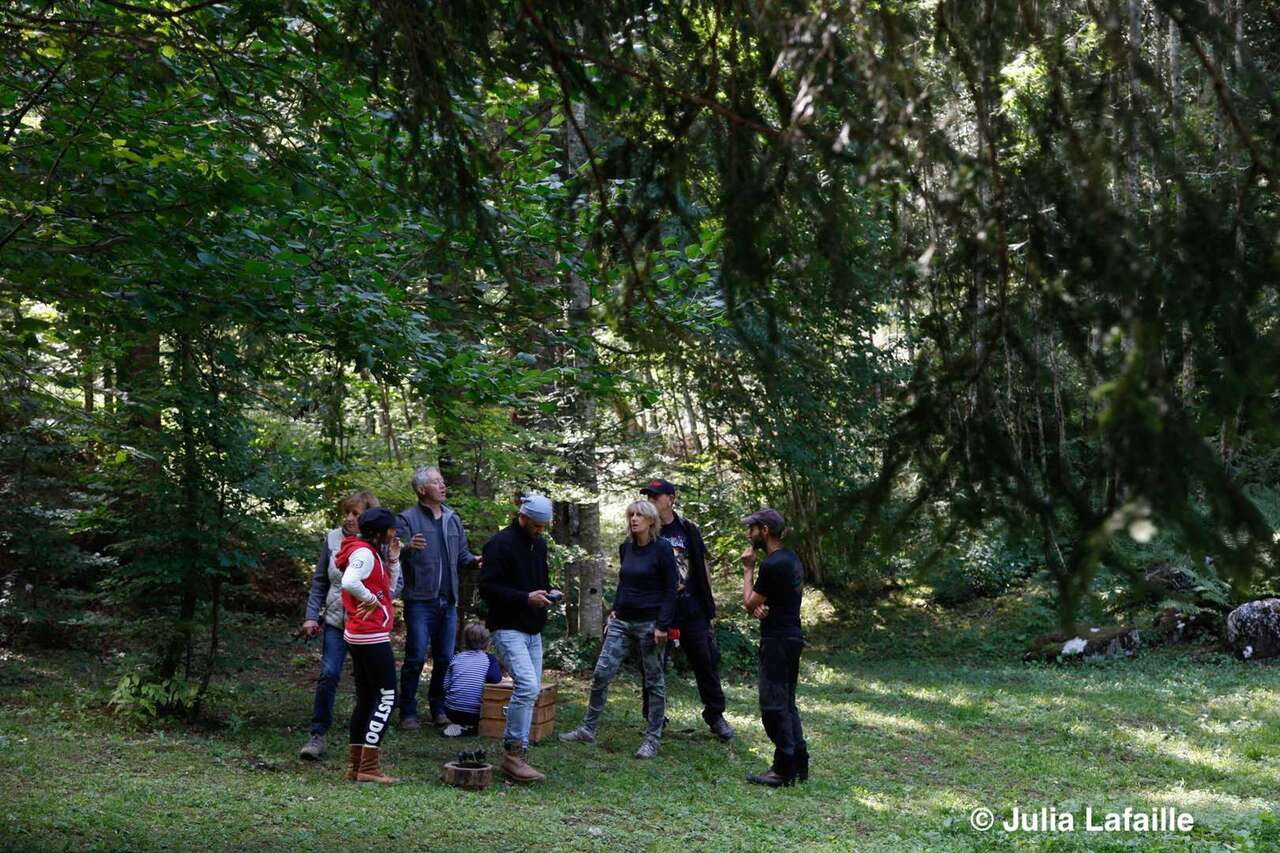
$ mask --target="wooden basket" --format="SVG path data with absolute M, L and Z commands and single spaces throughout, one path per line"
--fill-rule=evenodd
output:
M 505 706 L 509 703 L 513 686 L 508 678 L 499 683 L 484 685 L 479 730 L 479 736 L 502 738 L 505 726 Z M 538 743 L 550 736 L 554 731 L 558 684 L 552 683 L 543 686 L 533 709 L 529 739 L 530 743 Z

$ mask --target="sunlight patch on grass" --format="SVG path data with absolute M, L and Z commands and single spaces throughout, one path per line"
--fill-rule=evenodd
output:
M 1160 754 L 1176 760 L 1191 763 L 1224 773 L 1238 772 L 1242 767 L 1239 757 L 1198 746 L 1189 742 L 1185 738 L 1157 728 L 1140 728 L 1132 726 L 1119 726 L 1114 730 L 1115 735 L 1125 738 L 1131 743 L 1147 751 Z
M 1156 788 L 1139 791 L 1138 796 L 1144 801 L 1159 805 L 1170 805 L 1197 815 L 1212 813 L 1237 814 L 1264 812 L 1272 808 L 1272 804 L 1260 797 L 1248 797 L 1234 796 L 1227 793 L 1179 787 Z

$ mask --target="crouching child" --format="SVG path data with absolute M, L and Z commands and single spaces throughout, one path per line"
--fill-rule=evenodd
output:
M 487 651 L 491 633 L 480 623 L 470 623 L 463 630 L 463 650 L 454 655 L 444 678 L 445 699 L 444 710 L 451 723 L 442 732 L 449 737 L 477 735 L 484 685 L 501 681 L 501 669 L 497 658 Z

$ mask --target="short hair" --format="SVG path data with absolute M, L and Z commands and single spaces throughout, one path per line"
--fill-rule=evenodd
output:
M 423 466 L 416 469 L 411 478 L 411 485 L 415 493 L 420 489 L 425 487 L 427 479 L 433 474 L 443 478 L 439 468 L 435 466 Z
M 491 636 L 489 630 L 481 623 L 473 622 L 466 625 L 463 631 L 463 646 L 465 650 L 482 650 L 487 647 Z
M 340 516 L 344 516 L 354 509 L 358 514 L 367 509 L 379 507 L 380 503 L 372 492 L 365 490 L 360 490 L 352 493 L 340 501 L 339 506 Z
M 642 499 L 633 502 L 627 506 L 624 517 L 629 519 L 632 514 L 638 514 L 644 517 L 649 522 L 651 539 L 656 538 L 657 530 L 659 527 L 659 517 L 656 509 L 650 501 L 646 499 Z

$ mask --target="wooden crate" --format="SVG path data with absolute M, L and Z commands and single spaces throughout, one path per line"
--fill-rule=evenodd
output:
M 479 724 L 479 736 L 502 738 L 505 726 L 505 707 L 510 700 L 513 687 L 510 679 L 504 679 L 501 683 L 485 685 L 482 697 L 481 717 Z M 554 728 L 558 685 L 553 683 L 543 685 L 533 710 L 529 739 L 531 743 L 537 743 L 552 735 Z

